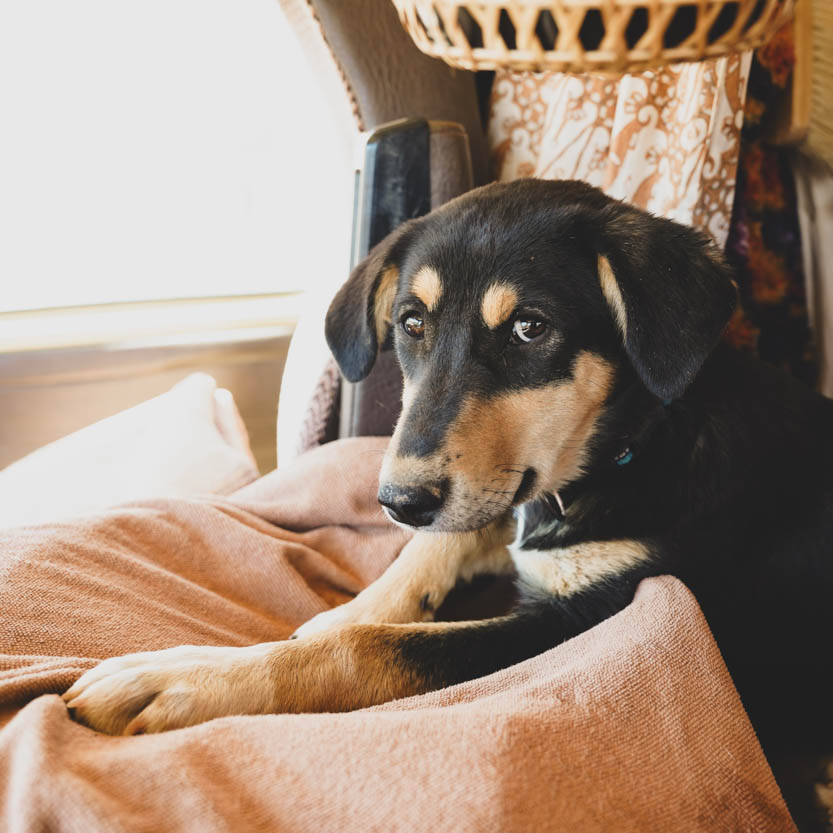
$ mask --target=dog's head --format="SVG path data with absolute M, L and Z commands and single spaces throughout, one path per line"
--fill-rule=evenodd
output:
M 403 409 L 381 471 L 379 499 L 394 520 L 432 530 L 467 530 L 482 527 L 516 505 L 546 491 L 553 492 L 580 475 L 589 462 L 593 441 L 615 386 L 629 374 L 660 400 L 680 397 L 716 343 L 734 307 L 736 291 L 717 250 L 698 232 L 627 206 L 582 183 L 524 180 L 480 188 L 417 220 L 406 223 L 380 243 L 354 271 L 329 308 L 326 331 L 328 342 L 345 376 L 353 382 L 366 376 L 391 329 L 404 376 Z

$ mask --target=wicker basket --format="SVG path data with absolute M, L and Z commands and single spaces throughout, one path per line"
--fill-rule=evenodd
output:
M 676 62 L 700 60 L 760 46 L 793 16 L 796 0 L 612 0 L 408 0 L 393 0 L 403 24 L 419 48 L 429 55 L 440 58 L 453 66 L 471 70 L 506 68 L 515 70 L 585 72 L 612 72 L 637 71 Z

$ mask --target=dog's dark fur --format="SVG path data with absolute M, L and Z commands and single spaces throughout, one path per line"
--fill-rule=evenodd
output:
M 357 270 L 331 307 L 327 332 L 334 353 L 348 379 L 361 379 L 372 367 L 378 347 L 374 294 L 386 269 L 397 270 L 397 292 L 391 311 L 396 350 L 406 378 L 419 385 L 418 400 L 403 418 L 397 452 L 412 460 L 441 450 L 467 396 L 482 402 L 571 379 L 579 354 L 598 356 L 612 368 L 612 378 L 578 477 L 559 485 L 565 517 L 544 494 L 533 459 L 505 461 L 523 471 L 504 507 L 522 504 L 522 549 L 561 550 L 582 542 L 637 541 L 648 553 L 642 562 L 572 593 L 550 594 L 536 586 L 526 586 L 522 606 L 513 616 L 438 639 L 417 635 L 399 647 L 406 666 L 419 668 L 434 687 L 482 675 L 543 650 L 599 622 L 628 604 L 638 581 L 648 575 L 675 574 L 693 590 L 709 622 L 755 726 L 766 747 L 831 745 L 829 638 L 833 621 L 833 404 L 777 370 L 716 344 L 735 304 L 735 289 L 721 256 L 702 234 L 619 203 L 580 183 L 531 180 L 481 189 L 424 218 L 408 223 L 382 243 Z M 518 291 L 518 308 L 502 326 L 490 330 L 478 315 L 479 299 L 497 277 Z M 453 483 L 442 477 L 424 485 L 441 503 L 419 516 L 419 525 L 430 530 L 464 528 L 458 521 L 443 522 L 443 508 Z M 441 277 L 442 295 L 434 312 L 409 291 L 409 279 L 427 265 Z M 598 256 L 610 262 L 626 313 L 625 337 L 599 285 Z M 530 343 L 510 344 L 512 321 L 520 316 L 546 322 L 547 333 Z M 414 489 L 384 482 L 379 494 L 392 508 L 409 503 Z M 422 339 L 409 337 L 401 322 L 416 315 L 426 326 Z M 479 526 L 491 518 L 480 514 L 467 524 Z M 540 420 L 543 415 L 531 409 L 523 419 Z M 517 431 L 516 425 L 502 425 L 496 433 Z

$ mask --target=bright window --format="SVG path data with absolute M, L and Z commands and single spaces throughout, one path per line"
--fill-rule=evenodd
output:
M 2 0 L 0 12 L 0 311 L 138 300 L 283 292 L 337 281 L 346 274 L 349 248 L 351 197 L 351 148 L 344 147 L 276 0 Z

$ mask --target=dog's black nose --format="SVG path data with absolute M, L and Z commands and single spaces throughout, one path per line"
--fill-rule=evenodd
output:
M 401 523 L 415 527 L 428 526 L 433 520 L 437 511 L 443 505 L 446 490 L 443 484 L 432 484 L 426 487 L 403 487 L 385 483 L 379 490 L 378 499 L 393 519 Z

